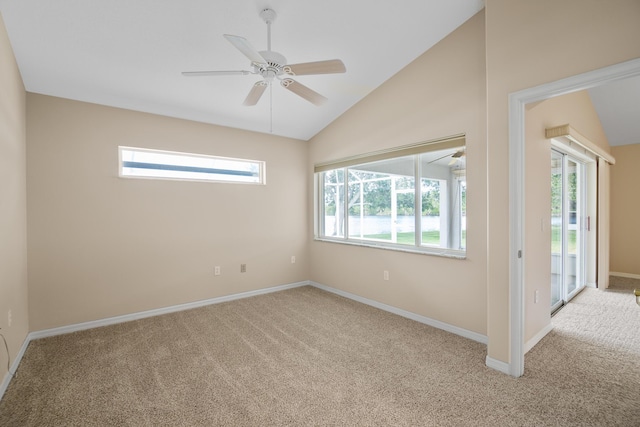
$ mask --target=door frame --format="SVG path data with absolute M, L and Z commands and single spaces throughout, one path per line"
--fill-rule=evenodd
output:
M 626 78 L 640 76 L 640 58 L 639 58 L 585 73 L 515 92 L 509 94 L 509 228 L 510 243 L 509 260 L 510 270 L 509 275 L 510 337 L 509 375 L 520 377 L 524 372 L 524 329 L 525 325 L 524 300 L 524 253 L 525 182 L 525 108 L 526 104 L 540 101 L 591 88 Z

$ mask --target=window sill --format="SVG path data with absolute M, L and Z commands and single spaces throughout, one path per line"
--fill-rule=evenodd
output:
M 351 240 L 335 239 L 315 236 L 313 241 L 332 243 L 342 244 L 346 245 L 364 247 L 410 253 L 424 255 L 428 255 L 462 260 L 466 260 L 466 252 L 458 250 L 427 247 L 414 247 L 402 245 L 382 244 L 378 244 L 374 242 L 357 241 Z

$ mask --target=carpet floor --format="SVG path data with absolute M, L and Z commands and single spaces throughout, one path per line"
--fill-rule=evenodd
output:
M 640 310 L 628 288 L 637 283 L 614 284 L 609 291 L 586 289 L 553 318 L 554 330 L 526 355 L 525 376 L 515 379 L 485 367 L 485 345 L 310 287 L 304 287 L 31 342 L 0 404 L 0 425 L 5 426 L 339 426 L 640 426 Z

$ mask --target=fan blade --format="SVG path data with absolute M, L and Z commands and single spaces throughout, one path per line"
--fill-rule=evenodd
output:
M 236 71 L 198 71 L 182 72 L 182 75 L 187 76 L 215 76 L 236 75 L 247 75 L 252 73 L 250 71 L 242 70 L 238 70 Z
M 450 166 L 451 166 L 457 163 L 461 160 L 461 158 L 465 156 L 465 151 L 463 150 L 459 150 L 451 156 L 452 158 L 448 164 Z
M 281 85 L 285 88 L 310 102 L 315 105 L 318 106 L 322 105 L 328 101 L 328 99 L 304 85 L 291 79 L 285 79 L 281 81 Z
M 267 64 L 267 62 L 257 50 L 244 38 L 243 37 L 225 34 L 224 37 L 231 43 L 253 63 L 260 64 Z
M 342 73 L 346 72 L 346 68 L 343 62 L 339 59 L 330 60 L 313 62 L 294 64 L 287 65 L 283 69 L 284 72 L 291 75 L 302 75 L 323 74 Z
M 447 154 L 432 160 L 427 163 L 427 164 L 431 164 L 443 159 L 447 157 L 451 156 L 451 154 Z
M 249 106 L 255 106 L 263 94 L 268 85 L 265 81 L 260 81 L 255 83 L 242 105 Z

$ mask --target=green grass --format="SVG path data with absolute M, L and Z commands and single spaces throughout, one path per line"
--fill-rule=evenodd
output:
M 552 248 L 552 253 L 560 253 L 562 248 L 561 241 L 561 230 L 560 226 L 552 226 L 551 236 Z M 568 250 L 570 254 L 576 254 L 576 243 L 577 237 L 576 230 L 568 230 Z
M 423 231 L 422 234 L 422 244 L 439 246 L 440 242 L 440 234 L 439 230 Z M 415 245 L 415 232 L 402 232 L 397 234 L 397 244 Z M 382 234 L 365 235 L 364 239 L 374 239 L 378 240 L 391 241 L 391 233 L 384 233 Z M 463 246 L 466 246 L 466 230 L 463 230 Z

